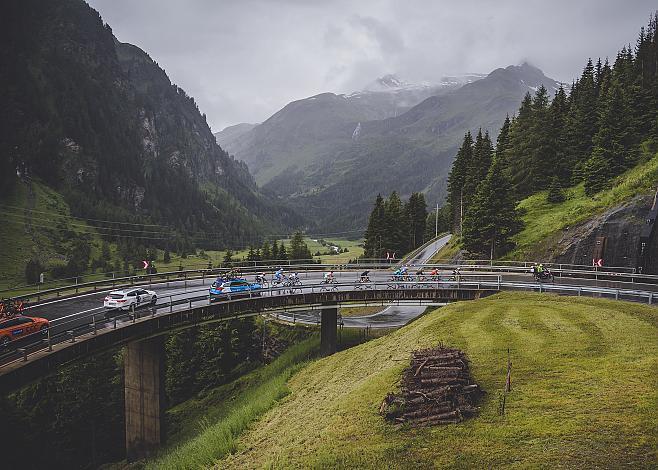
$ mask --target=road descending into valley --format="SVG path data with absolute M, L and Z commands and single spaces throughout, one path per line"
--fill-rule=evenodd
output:
M 353 328 L 398 328 L 403 326 L 419 316 L 428 308 L 428 307 L 408 305 L 390 305 L 385 307 L 379 312 L 370 315 L 362 316 L 354 316 L 341 318 L 343 326 Z M 416 266 L 427 264 L 434 255 L 450 241 L 452 235 L 448 234 L 435 240 L 428 244 L 410 257 L 400 261 L 399 265 Z M 320 320 L 320 315 L 318 311 L 309 310 L 304 312 L 295 313 L 295 315 L 279 315 L 280 319 L 311 324 L 317 324 Z

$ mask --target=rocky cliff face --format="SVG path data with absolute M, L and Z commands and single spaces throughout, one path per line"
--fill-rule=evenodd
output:
M 0 59 L 12 67 L 0 67 L 0 90 L 5 108 L 0 119 L 0 154 L 4 160 L 2 167 L 19 168 L 65 194 L 76 216 L 100 219 L 150 221 L 174 227 L 181 232 L 212 232 L 215 239 L 229 240 L 229 236 L 254 235 L 270 227 L 282 227 L 297 220 L 291 212 L 278 207 L 260 193 L 244 164 L 235 160 L 220 148 L 193 99 L 171 82 L 163 70 L 141 49 L 118 41 L 97 13 L 81 0 L 11 0 L 0 18 Z M 3 171 L 3 187 L 11 187 L 12 179 Z
M 584 223 L 564 231 L 561 238 L 557 243 L 554 249 L 554 262 L 584 265 L 591 265 L 595 251 L 597 238 L 605 237 L 605 250 L 603 254 L 604 266 L 623 266 L 631 268 L 638 268 L 641 263 L 639 256 L 640 239 L 655 197 L 651 194 L 636 197 L 630 201 L 612 209 Z M 651 266 L 651 261 L 648 267 L 650 272 L 655 272 L 656 266 Z M 649 253 L 656 250 L 656 246 L 648 248 Z M 658 241 L 654 236 L 652 240 L 654 246 Z

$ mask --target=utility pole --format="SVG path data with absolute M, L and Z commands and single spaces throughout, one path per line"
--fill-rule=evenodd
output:
M 463 231 L 463 188 L 461 189 L 460 198 L 460 236 Z
M 439 205 L 437 201 L 436 209 L 435 226 L 435 238 L 438 237 L 438 221 Z

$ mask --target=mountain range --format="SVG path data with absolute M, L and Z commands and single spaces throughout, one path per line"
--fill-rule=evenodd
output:
M 544 75 L 541 70 L 527 63 L 494 70 L 486 76 L 475 74 L 444 79 L 440 84 L 411 85 L 394 76 L 381 77 L 362 91 L 349 94 L 324 93 L 290 103 L 261 124 L 228 128 L 214 136 L 229 153 L 246 162 L 259 184 L 280 196 L 296 210 L 327 230 L 346 230 L 362 228 L 375 195 L 396 190 L 403 195 L 422 190 L 430 203 L 441 202 L 445 196 L 445 183 L 457 148 L 465 132 L 486 129 L 495 137 L 506 116 L 514 114 L 526 93 L 532 93 L 543 85 L 551 95 L 559 88 L 560 83 Z

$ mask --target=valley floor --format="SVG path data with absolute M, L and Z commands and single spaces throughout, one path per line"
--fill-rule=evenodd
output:
M 479 301 L 457 303 L 432 312 L 396 332 L 302 367 L 288 382 L 289 394 L 280 400 L 238 439 L 234 453 L 215 464 L 219 468 L 488 468 L 494 466 L 564 468 L 623 467 L 656 468 L 658 453 L 658 309 L 622 302 L 530 294 L 504 293 Z M 391 426 L 377 414 L 385 394 L 395 390 L 412 350 L 441 343 L 463 349 L 471 359 L 474 378 L 487 393 L 481 405 L 480 416 L 458 425 L 419 429 Z M 504 386 L 508 347 L 512 362 L 512 392 L 508 395 L 505 416 L 499 416 L 499 400 Z

